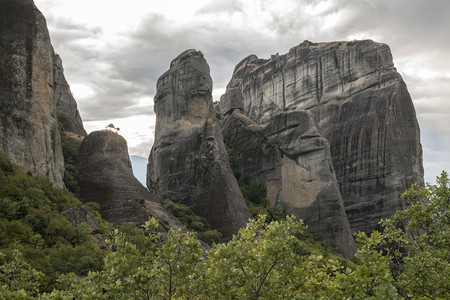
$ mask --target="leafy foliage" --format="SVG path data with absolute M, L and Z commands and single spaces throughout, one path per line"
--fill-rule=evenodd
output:
M 403 211 L 399 211 L 389 220 L 381 221 L 385 228 L 382 235 L 383 241 L 382 246 L 390 263 L 389 267 L 396 289 L 406 299 L 413 297 L 420 297 L 432 299 L 448 298 L 450 289 L 450 189 L 448 175 L 444 170 L 437 179 L 437 185 L 427 184 L 427 188 L 419 188 L 415 184 L 404 193 L 402 197 L 411 201 L 411 207 Z
M 39 285 L 44 290 L 51 289 L 55 279 L 55 272 L 75 272 L 80 275 L 86 274 L 90 270 L 102 269 L 104 252 L 91 242 L 83 225 L 76 228 L 64 217 L 59 213 L 82 203 L 66 189 L 59 189 L 54 187 L 47 177 L 35 177 L 27 175 L 17 166 L 10 163 L 4 153 L 0 152 L 0 250 L 3 254 L 3 266 L 7 266 L 20 260 L 20 265 L 27 266 L 25 272 L 31 268 L 44 276 L 40 276 Z M 18 296 L 30 289 L 24 288 L 14 288 Z

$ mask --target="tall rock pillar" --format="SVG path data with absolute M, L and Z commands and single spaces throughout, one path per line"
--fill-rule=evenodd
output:
M 151 151 L 149 159 L 147 177 L 147 187 L 160 199 L 167 199 L 188 205 L 197 214 L 208 219 L 212 226 L 221 231 L 225 237 L 231 237 L 239 228 L 243 227 L 251 216 L 230 167 L 219 124 L 216 118 L 212 103 L 212 80 L 209 74 L 209 67 L 201 52 L 194 50 L 186 50 L 171 62 L 170 69 L 158 79 L 155 106 L 156 117 L 155 142 Z

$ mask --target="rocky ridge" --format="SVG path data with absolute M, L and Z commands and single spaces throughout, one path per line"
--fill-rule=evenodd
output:
M 83 137 L 87 135 L 83 125 L 81 117 L 77 107 L 77 104 L 71 92 L 70 87 L 66 80 L 62 63 L 62 61 L 59 55 L 55 54 L 53 60 L 53 76 L 54 80 L 53 91 L 53 97 L 57 111 L 58 121 L 62 123 L 65 131 L 77 134 Z
M 57 119 L 62 125 L 65 132 L 66 136 L 72 145 L 76 153 L 82 141 L 87 134 L 84 128 L 80 114 L 77 107 L 77 103 L 73 96 L 69 85 L 66 80 L 62 63 L 62 61 L 59 55 L 55 54 L 53 58 L 53 77 L 54 81 L 53 88 L 53 99 L 57 114 Z
M 400 198 L 401 193 L 413 183 L 423 184 L 422 151 L 420 141 L 420 134 L 413 105 L 405 84 L 395 69 L 389 47 L 369 40 L 348 42 L 312 43 L 307 41 L 293 48 L 286 55 L 275 55 L 267 60 L 260 59 L 254 55 L 247 57 L 238 64 L 227 87 L 228 90 L 238 89 L 242 94 L 243 102 L 243 113 L 252 120 L 263 126 L 267 125 L 273 117 L 287 110 L 301 111 L 306 110 L 311 112 L 320 133 L 328 142 L 330 146 L 331 158 L 339 187 L 352 230 L 370 231 L 376 228 L 379 220 L 389 216 L 406 205 Z

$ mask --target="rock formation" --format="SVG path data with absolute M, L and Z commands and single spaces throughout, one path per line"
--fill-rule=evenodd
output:
M 211 225 L 221 231 L 225 237 L 231 237 L 239 228 L 243 227 L 251 216 L 230 167 L 219 124 L 216 118 L 212 103 L 212 80 L 209 73 L 209 67 L 201 52 L 194 50 L 186 50 L 171 62 L 170 69 L 159 78 L 157 84 L 157 93 L 154 100 L 156 117 L 155 141 L 149 159 L 147 177 L 147 185 L 150 191 L 160 199 L 168 199 L 188 205 L 195 213 L 208 219 Z
M 19 164 L 28 172 L 34 175 L 42 175 L 47 176 L 59 187 L 63 186 L 64 165 L 55 107 L 53 103 L 53 49 L 51 45 L 45 19 L 35 6 L 32 0 L 2 0 L 0 5 L 0 106 L 2 112 L 0 118 L 0 149 L 6 153 L 12 162 Z
M 366 40 L 349 42 L 313 43 L 307 41 L 291 49 L 286 55 L 274 55 L 268 60 L 263 60 L 251 55 L 238 64 L 228 85 L 227 90 L 237 89 L 242 92 L 243 104 L 243 113 L 252 120 L 264 126 L 271 122 L 272 118 L 285 110 L 310 111 L 317 125 L 320 134 L 329 142 L 332 162 L 352 230 L 370 231 L 376 228 L 379 220 L 389 216 L 406 205 L 400 198 L 401 193 L 413 183 L 423 184 L 422 153 L 419 130 L 413 105 L 405 84 L 394 67 L 391 52 L 387 45 Z
M 82 120 L 77 107 L 77 104 L 71 92 L 70 87 L 66 80 L 62 63 L 60 56 L 56 54 L 53 58 L 53 77 L 54 81 L 53 88 L 53 98 L 56 109 L 58 121 L 62 124 L 67 137 L 76 151 L 77 151 L 83 139 L 87 134 L 83 126 Z
M 91 233 L 94 232 L 98 231 L 99 227 L 98 223 L 95 217 L 90 211 L 83 206 L 85 205 L 78 205 L 80 206 L 73 207 L 62 212 L 61 213 L 62 216 L 66 217 L 69 221 L 74 227 L 78 227 L 83 222 L 87 224 L 89 228 Z
M 62 63 L 60 56 L 56 54 L 54 55 L 53 64 L 54 88 L 53 89 L 54 100 L 57 111 L 58 121 L 62 123 L 66 132 L 71 132 L 82 136 L 86 136 L 87 134 L 84 128 L 77 106 L 77 104 L 71 92 L 70 87 L 66 80 Z
M 91 132 L 82 142 L 77 159 L 77 165 L 80 179 L 81 199 L 85 202 L 98 202 L 103 219 L 115 224 L 122 224 L 128 222 L 134 222 L 139 225 L 144 223 L 152 216 L 160 220 L 161 229 L 178 228 L 183 225 L 156 200 L 144 186 L 134 177 L 128 153 L 127 142 L 117 133 L 107 130 Z
M 81 119 L 80 113 L 78 110 L 77 103 L 73 97 L 70 87 L 64 75 L 64 70 L 61 58 L 57 53 L 53 57 L 53 100 L 54 100 L 58 117 L 58 121 L 62 123 L 65 132 L 75 134 L 84 137 L 87 135 L 86 131 L 83 126 L 83 122 Z
M 67 218 L 70 223 L 77 228 L 82 223 L 86 223 L 90 231 L 91 236 L 94 243 L 101 249 L 109 249 L 109 245 L 106 242 L 106 238 L 102 234 L 98 233 L 99 225 L 94 215 L 87 209 L 82 205 L 78 205 L 80 206 L 73 207 L 60 213 L 61 215 Z
M 222 123 L 222 130 L 225 143 L 235 151 L 240 157 L 240 173 L 248 175 L 254 182 L 265 183 L 267 190 L 267 197 L 272 205 L 283 208 L 304 220 L 310 229 L 317 234 L 322 234 L 330 246 L 340 253 L 347 257 L 352 257 L 356 251 L 356 246 L 352 236 L 342 199 L 333 169 L 328 141 L 320 135 L 310 112 L 306 111 L 298 111 L 284 112 L 272 117 L 266 127 L 261 126 L 244 115 L 240 110 L 242 98 L 238 90 L 232 89 L 220 98 L 221 112 L 226 113 Z

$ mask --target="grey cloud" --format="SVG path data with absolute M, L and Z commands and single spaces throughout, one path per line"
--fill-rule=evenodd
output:
M 170 61 L 183 51 L 189 48 L 195 48 L 203 51 L 207 60 L 211 66 L 211 72 L 216 86 L 225 86 L 231 75 L 234 66 L 253 49 L 257 49 L 271 43 L 256 32 L 252 37 L 244 37 L 239 28 L 231 28 L 225 25 L 222 27 L 200 22 L 193 22 L 191 26 L 177 27 L 169 20 L 160 15 L 151 14 L 143 21 L 141 27 L 137 31 L 130 34 L 129 43 L 108 54 L 110 60 L 114 62 L 112 69 L 114 76 L 139 85 L 144 93 L 151 95 L 155 93 L 157 78 L 163 74 L 169 67 Z
M 49 31 L 52 37 L 52 42 L 54 47 L 57 48 L 61 45 L 65 44 L 70 43 L 74 45 L 81 40 L 93 39 L 97 39 L 101 36 L 103 32 L 100 27 L 93 27 L 89 28 L 82 24 L 77 23 L 70 19 L 66 18 L 50 16 L 47 19 L 49 26 Z
M 122 118 L 133 115 L 149 115 L 153 114 L 153 108 L 150 106 L 143 106 L 138 103 L 136 99 L 145 96 L 145 93 L 141 92 L 140 86 L 133 85 L 128 82 L 117 80 L 108 80 L 107 78 L 104 80 L 98 80 L 93 88 L 96 94 L 95 99 L 91 99 L 82 102 L 83 112 L 82 116 L 85 121 L 104 120 L 115 118 Z
M 153 139 L 149 139 L 135 146 L 130 146 L 129 149 L 129 153 L 131 153 L 133 155 L 137 155 L 145 157 L 148 157 L 150 153 L 151 148 L 153 144 Z
M 242 2 L 238 0 L 214 0 L 197 11 L 197 15 L 214 14 L 221 13 L 232 14 L 238 12 L 242 13 L 244 8 L 244 6 Z

